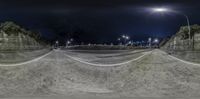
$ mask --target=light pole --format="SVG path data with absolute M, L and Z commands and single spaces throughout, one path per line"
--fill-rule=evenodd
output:
M 149 48 L 151 48 L 151 44 L 152 40 L 149 36 L 148 40 L 149 44 Z
M 119 44 L 117 45 L 121 45 L 121 41 L 120 43 L 121 39 L 119 38 L 117 39 Z
M 155 12 L 160 12 L 158 13 L 165 12 L 171 12 L 176 13 L 182 15 L 186 18 L 187 22 L 188 31 L 189 39 L 189 48 L 191 45 L 191 31 L 190 24 L 189 17 L 185 14 L 178 12 L 172 10 L 167 8 L 152 8 L 152 11 Z
M 189 46 L 191 46 L 191 32 L 190 23 L 189 19 L 187 15 L 183 14 L 187 20 L 188 28 L 189 41 Z M 193 47 L 192 48 L 193 50 Z
M 153 42 L 155 46 L 155 47 L 159 47 L 158 43 L 159 45 L 159 41 L 156 37 Z
M 127 45 L 127 40 L 129 40 L 129 36 L 125 36 L 124 40 L 125 38 L 125 45 Z
M 124 45 L 126 45 L 126 41 L 130 39 L 130 37 L 126 35 L 122 35 L 122 37 L 124 40 Z

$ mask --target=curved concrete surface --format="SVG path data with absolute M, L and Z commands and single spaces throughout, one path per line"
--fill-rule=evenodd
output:
M 0 63 L 1 68 L 3 66 L 7 66 L 5 67 L 10 66 L 16 66 L 25 65 L 30 63 L 35 62 L 43 58 L 52 53 L 52 51 L 49 52 L 41 56 L 28 61 L 18 63 L 6 64 L 2 64 Z
M 10 65 L 11 67 L 11 64 L 15 64 L 14 67 L 16 64 L 23 65 L 20 63 L 31 63 L 29 62 L 36 59 L 36 62 L 38 58 L 36 57 L 40 57 L 51 51 L 51 49 L 47 48 L 43 48 L 45 49 L 31 50 L 15 51 L 1 51 L 0 54 L 0 62 L 1 66 L 8 66 Z
M 131 62 L 136 61 L 142 58 L 152 52 L 150 51 L 148 52 L 147 52 L 142 55 L 141 55 L 136 58 L 129 60 L 118 63 L 111 64 L 97 63 L 88 62 L 83 59 L 76 57 L 71 56 L 66 54 L 64 55 L 66 56 L 81 63 L 94 66 L 107 66 L 105 67 L 112 66 L 118 66 L 127 64 Z M 107 59 L 107 61 L 112 61 L 108 59 Z M 136 56 L 135 54 L 134 56 Z
M 200 68 L 194 65 L 185 63 L 174 59 L 164 52 L 160 50 L 153 50 L 150 54 L 143 57 L 135 61 L 125 64 L 113 67 L 108 66 L 108 67 L 93 66 L 79 62 L 68 57 L 61 51 L 55 51 L 43 58 L 35 62 L 30 63 L 15 67 L 0 67 L 0 97 L 36 97 L 40 96 L 44 98 L 47 97 L 62 97 L 85 96 L 89 96 L 93 97 L 97 96 L 101 98 L 108 97 L 112 98 L 139 97 L 199 97 L 200 93 Z

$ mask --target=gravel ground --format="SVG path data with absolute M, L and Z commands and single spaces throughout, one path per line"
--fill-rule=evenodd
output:
M 125 99 L 137 97 L 137 99 L 142 99 L 146 97 L 152 97 L 163 98 L 163 99 L 171 97 L 175 99 L 179 99 L 186 98 L 195 99 L 200 97 L 200 67 L 189 65 L 173 59 L 164 52 L 160 50 L 153 50 L 150 54 L 137 61 L 132 62 L 125 65 L 110 67 L 102 67 L 92 66 L 78 62 L 63 55 L 68 53 L 61 51 L 55 51 L 49 55 L 39 61 L 24 65 L 15 67 L 0 67 L 0 97 L 13 98 L 29 98 L 36 99 L 42 98 L 46 99 L 52 97 L 61 98 L 66 97 L 75 99 L 86 98 L 107 98 L 112 99 L 121 98 Z M 135 54 L 130 55 L 134 56 Z M 123 55 L 120 57 L 124 57 Z

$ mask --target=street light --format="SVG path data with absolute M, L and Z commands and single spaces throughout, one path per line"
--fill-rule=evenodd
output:
M 126 41 L 130 39 L 130 37 L 126 35 L 124 35 L 120 36 L 124 39 L 124 45 L 126 45 Z M 120 40 L 119 38 L 118 40 Z
M 67 44 L 70 44 L 72 42 L 68 41 L 67 40 Z
M 120 40 L 121 42 L 121 38 L 116 39 L 118 40 L 120 46 L 121 43 Z
M 127 36 L 123 35 L 122 34 L 122 38 L 125 38 Z
M 125 39 L 128 40 L 129 38 L 129 36 L 126 36 Z
M 154 39 L 154 43 L 158 43 L 160 41 L 157 39 L 158 38 Z
M 155 12 L 164 12 L 169 11 L 169 9 L 165 8 L 153 8 L 152 10 Z
M 158 47 L 159 46 L 159 42 L 158 38 L 155 38 L 153 41 L 154 47 Z
M 191 46 L 191 31 L 190 24 L 189 17 L 185 14 L 171 10 L 172 9 L 165 8 L 161 7 L 163 8 L 152 8 L 152 11 L 155 12 L 160 12 L 158 13 L 165 12 L 172 12 L 183 15 L 186 19 L 187 21 L 188 28 L 189 42 L 189 46 Z
M 151 48 L 151 44 L 152 40 L 150 36 L 148 39 L 149 44 L 149 48 Z

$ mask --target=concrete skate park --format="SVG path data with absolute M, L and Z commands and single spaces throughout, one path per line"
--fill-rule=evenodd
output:
M 38 34 L 30 32 L 11 22 L 5 22 L 0 25 L 0 98 L 13 99 L 67 99 L 100 99 L 104 98 L 109 99 L 142 99 L 147 98 L 178 99 L 183 98 L 198 99 L 200 96 L 200 62 L 199 58 L 200 52 L 200 45 L 199 32 L 195 32 L 197 36 L 194 39 L 193 50 L 188 48 L 193 48 L 188 45 L 188 39 L 182 39 L 182 32 L 177 34 L 168 40 L 165 41 L 160 49 L 157 49 L 149 47 L 142 47 L 123 45 L 82 45 L 62 47 L 58 46 L 57 48 L 52 47 L 49 43 L 40 38 Z M 176 39 L 176 43 L 174 43 Z
M 159 49 L 149 49 L 115 50 L 84 50 L 54 49 L 44 53 L 41 55 L 33 57 L 29 60 L 13 63 L 0 63 L 0 96 L 5 98 L 22 99 L 30 98 L 35 99 L 47 99 L 51 98 L 53 99 L 57 98 L 66 99 L 66 97 L 74 99 L 80 98 L 84 98 L 88 99 L 93 98 L 123 99 L 147 97 L 152 97 L 157 98 L 161 97 L 165 98 L 172 97 L 183 97 L 181 98 L 190 97 L 199 97 L 200 89 L 200 66 L 199 64 L 183 60 L 170 55 L 167 53 Z
M 0 80 L 0 99 L 200 99 L 200 0 L 0 0 Z

